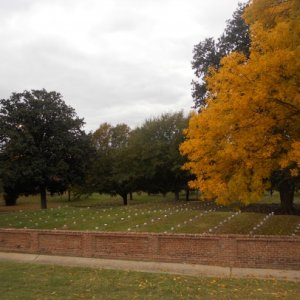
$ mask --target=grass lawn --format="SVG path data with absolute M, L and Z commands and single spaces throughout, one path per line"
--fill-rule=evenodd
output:
M 21 198 L 15 207 L 6 207 L 0 204 L 0 228 L 23 228 L 67 230 L 123 231 L 182 233 L 252 234 L 283 235 L 300 236 L 300 215 L 289 216 L 273 214 L 279 204 L 277 193 L 271 197 L 266 195 L 261 203 L 249 207 L 241 211 L 235 207 L 221 207 L 211 202 L 195 201 L 173 200 L 173 195 L 162 196 L 158 195 L 134 195 L 134 200 L 130 201 L 128 206 L 124 206 L 119 198 L 106 195 L 100 195 L 94 194 L 87 198 L 69 202 L 65 196 L 48 197 L 48 210 L 39 210 L 39 199 L 35 196 Z M 295 203 L 299 209 L 300 197 L 297 195 Z
M 193 299 L 299 299 L 300 289 L 299 282 L 280 281 L 274 280 L 242 279 L 226 279 L 182 276 L 174 275 L 149 273 L 107 270 L 29 264 L 12 262 L 0 262 L 0 287 L 1 299 L 5 300 L 14 299 L 20 299 L 24 300 L 31 299 L 121 299 Z

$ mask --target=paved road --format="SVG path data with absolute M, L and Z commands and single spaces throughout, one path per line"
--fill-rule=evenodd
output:
M 146 272 L 159 273 L 165 273 L 195 276 L 208 276 L 234 278 L 272 278 L 284 280 L 289 280 L 300 281 L 300 271 L 294 270 L 263 269 L 243 268 L 234 268 L 213 266 L 190 264 L 173 263 L 153 262 L 131 261 L 79 257 L 59 256 L 32 254 L 10 253 L 0 252 L 0 260 L 4 260 L 22 262 L 42 264 L 60 265 L 82 267 L 87 267 L 103 269 L 108 269 L 125 270 Z

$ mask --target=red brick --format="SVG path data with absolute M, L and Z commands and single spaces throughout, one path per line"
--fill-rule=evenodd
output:
M 6 251 L 32 253 L 43 253 L 78 256 L 128 259 L 133 260 L 156 261 L 203 264 L 220 266 L 290 269 L 300 270 L 300 237 L 278 236 L 217 235 L 175 234 L 131 233 L 113 232 L 59 231 L 22 229 L 0 229 L 0 251 Z

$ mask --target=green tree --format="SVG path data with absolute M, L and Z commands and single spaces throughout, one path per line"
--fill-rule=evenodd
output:
M 83 179 L 86 168 L 89 163 L 89 157 L 91 150 L 90 137 L 81 129 L 84 123 L 82 119 L 78 118 L 74 109 L 66 105 L 59 93 L 55 92 L 48 92 L 44 89 L 27 91 L 20 93 L 13 93 L 9 99 L 0 99 L 0 164 L 1 168 L 0 175 L 6 195 L 7 204 L 14 204 L 19 194 L 26 194 L 41 193 L 41 208 L 47 208 L 46 190 L 52 193 L 65 191 L 68 186 L 79 182 Z
M 93 140 L 96 150 L 96 157 L 94 162 L 90 169 L 87 189 L 90 191 L 102 193 L 117 194 L 122 197 L 124 205 L 127 205 L 128 194 L 133 191 L 133 185 L 134 181 L 130 175 L 131 156 L 128 147 L 128 142 L 131 129 L 125 124 L 120 124 L 113 126 L 107 123 L 103 123 L 93 134 Z
M 130 141 L 130 146 L 131 152 L 134 157 L 132 160 L 132 166 L 131 170 L 135 179 L 137 189 L 142 190 L 147 192 L 160 193 L 174 192 L 177 199 L 180 190 L 187 188 L 187 183 L 189 176 L 187 172 L 182 170 L 181 167 L 185 160 L 179 153 L 179 146 L 184 140 L 183 131 L 187 126 L 187 119 L 182 112 L 171 114 L 164 114 L 159 117 L 148 120 L 140 127 L 136 128 L 133 132 Z
M 194 46 L 193 53 L 192 67 L 198 80 L 192 80 L 192 94 L 194 101 L 194 108 L 201 108 L 205 107 L 208 94 L 207 91 L 207 84 L 205 78 L 209 73 L 209 68 L 212 67 L 218 69 L 221 65 L 221 58 L 233 52 L 239 52 L 244 53 L 246 57 L 249 57 L 250 45 L 249 27 L 245 22 L 242 16 L 243 16 L 244 10 L 249 5 L 245 3 L 243 4 L 239 3 L 238 7 L 233 14 L 232 19 L 228 20 L 224 32 L 218 40 L 217 42 L 212 38 L 206 38 L 205 40 Z

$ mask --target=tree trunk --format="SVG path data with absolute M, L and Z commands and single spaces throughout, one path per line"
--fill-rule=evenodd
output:
M 68 195 L 68 202 L 72 201 L 71 200 L 71 190 L 69 187 L 67 191 Z
M 294 210 L 293 203 L 294 197 L 294 193 L 295 187 L 293 182 L 286 180 L 279 185 L 279 189 L 281 205 L 281 209 L 282 213 L 287 214 L 293 214 Z
M 7 192 L 5 193 L 4 194 L 4 198 L 6 207 L 7 206 L 12 206 L 16 205 L 17 200 L 18 196 L 18 194 L 11 192 Z
M 132 200 L 133 200 L 133 195 L 131 191 L 129 194 L 129 199 Z
M 46 192 L 46 187 L 42 186 L 43 187 L 40 187 L 41 205 L 41 209 L 47 209 L 47 205 Z
M 127 197 L 127 193 L 123 193 L 121 196 L 123 200 L 123 204 L 126 205 L 128 204 Z
M 175 196 L 175 200 L 178 201 L 179 201 L 179 191 L 176 191 L 174 192 Z
M 190 191 L 187 187 L 186 192 L 186 201 L 190 201 L 189 200 Z

